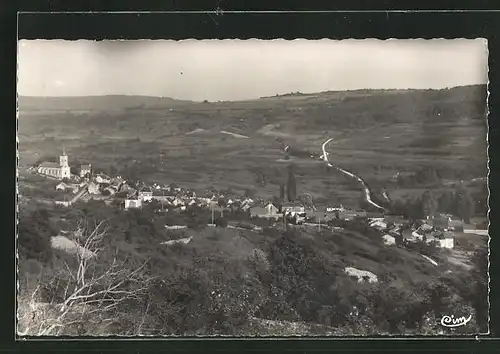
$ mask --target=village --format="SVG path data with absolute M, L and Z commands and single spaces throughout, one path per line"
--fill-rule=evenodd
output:
M 64 151 L 59 158 L 59 164 L 51 162 L 43 162 L 37 166 L 32 166 L 31 171 L 48 178 L 60 181 L 55 187 L 63 200 L 54 200 L 55 204 L 62 207 L 70 207 L 78 201 L 100 200 L 108 205 L 112 205 L 128 210 L 141 208 L 154 202 L 161 206 L 155 212 L 177 211 L 182 212 L 191 207 L 204 208 L 211 211 L 212 219 L 208 226 L 214 226 L 215 216 L 223 218 L 225 213 L 238 212 L 246 213 L 250 218 L 262 218 L 278 224 L 284 223 L 297 227 L 330 227 L 337 221 L 361 220 L 383 234 L 383 240 L 386 245 L 424 242 L 440 248 L 454 249 L 455 232 L 483 235 L 487 235 L 487 230 L 476 230 L 475 225 L 468 225 L 452 215 L 441 214 L 430 216 L 423 220 L 406 220 L 401 216 L 386 213 L 361 210 L 351 210 L 341 205 L 318 208 L 312 203 L 293 202 L 273 199 L 254 198 L 225 193 L 218 191 L 207 191 L 201 195 L 175 184 L 165 185 L 154 183 L 150 185 L 142 181 L 130 182 L 120 176 L 109 176 L 104 173 L 94 171 L 91 164 L 80 165 L 79 175 L 70 173 L 71 169 L 68 163 L 68 157 Z M 185 225 L 166 226 L 166 228 L 185 228 Z

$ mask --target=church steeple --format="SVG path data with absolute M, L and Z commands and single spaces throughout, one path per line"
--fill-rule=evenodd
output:
M 63 145 L 63 149 L 62 154 L 60 157 L 60 176 L 63 180 L 65 178 L 70 178 L 71 176 L 70 168 L 68 160 L 68 156 L 66 154 L 65 148 Z
M 63 151 L 61 156 L 60 157 L 60 166 L 63 167 L 69 167 L 68 162 L 68 156 L 67 156 L 65 151 L 65 147 L 63 145 Z

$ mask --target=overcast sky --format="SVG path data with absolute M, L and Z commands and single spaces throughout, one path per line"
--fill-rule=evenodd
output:
M 18 94 L 33 96 L 78 96 L 116 94 L 160 96 L 193 100 L 241 100 L 299 91 L 305 93 L 333 90 L 348 90 L 364 88 L 439 88 L 487 83 L 487 40 L 461 40 L 347 40 L 343 41 L 323 40 L 266 41 L 258 40 L 149 41 L 106 41 L 20 40 L 18 52 Z

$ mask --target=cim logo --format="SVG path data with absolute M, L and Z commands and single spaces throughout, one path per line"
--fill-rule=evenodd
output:
M 449 316 L 446 315 L 441 318 L 441 323 L 444 327 L 448 327 L 450 328 L 463 326 L 467 324 L 471 319 L 473 315 L 471 315 L 467 318 L 464 316 L 454 318 L 456 317 L 453 315 Z

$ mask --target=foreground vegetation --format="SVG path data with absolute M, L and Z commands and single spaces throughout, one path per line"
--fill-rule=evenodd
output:
M 477 249 L 472 270 L 466 270 L 446 263 L 446 255 L 435 249 L 431 255 L 441 263 L 436 267 L 421 257 L 419 253 L 395 246 L 383 246 L 381 234 L 356 221 L 343 223 L 344 231 L 332 231 L 302 228 L 283 230 L 272 227 L 265 221 L 248 219 L 245 215 L 224 215 L 231 222 L 261 224 L 262 231 L 226 229 L 223 221 L 217 222 L 221 227 L 205 228 L 211 216 L 199 209 L 161 214 L 154 213 L 155 206 L 127 212 L 95 201 L 69 209 L 49 208 L 38 205 L 26 205 L 21 209 L 19 236 L 19 332 L 31 335 L 100 335 L 109 334 L 132 335 L 285 335 L 294 334 L 317 335 L 424 334 L 453 331 L 440 326 L 439 321 L 443 315 L 473 315 L 468 326 L 455 328 L 455 333 L 487 332 L 487 252 L 485 247 Z M 68 230 L 67 236 L 96 255 L 88 259 L 81 253 L 73 255 L 51 248 L 50 238 L 61 231 Z M 379 283 L 360 283 L 343 272 L 347 265 L 371 271 L 378 275 Z M 189 237 L 193 240 L 188 244 L 160 245 L 164 241 Z M 188 224 L 190 228 L 182 230 L 165 230 L 164 225 Z

